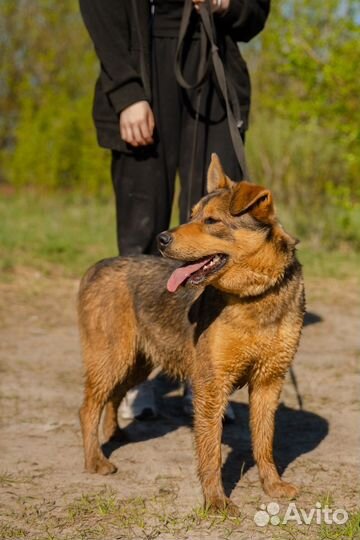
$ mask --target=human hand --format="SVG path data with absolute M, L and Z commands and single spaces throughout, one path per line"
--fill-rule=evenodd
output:
M 127 143 L 135 147 L 148 145 L 153 143 L 153 132 L 155 125 L 154 116 L 151 107 L 147 101 L 139 101 L 126 108 L 120 113 L 119 124 L 121 138 Z
M 210 0 L 211 4 L 212 10 L 215 13 L 220 13 L 224 12 L 228 9 L 230 2 L 230 0 Z M 205 2 L 209 0 L 192 0 L 194 5 L 194 7 L 198 12 L 200 8 L 200 5 L 205 3 Z

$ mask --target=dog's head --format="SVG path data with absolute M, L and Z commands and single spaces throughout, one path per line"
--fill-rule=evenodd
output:
M 263 187 L 246 182 L 235 183 L 226 176 L 217 155 L 213 153 L 208 172 L 207 185 L 208 195 L 204 196 L 193 208 L 190 222 L 158 235 L 159 251 L 165 256 L 185 263 L 173 272 L 166 286 L 170 292 L 175 292 L 181 285 L 204 286 L 210 284 L 224 291 L 245 295 L 260 294 L 279 279 L 294 256 L 295 240 L 283 230 L 276 217 L 271 192 Z

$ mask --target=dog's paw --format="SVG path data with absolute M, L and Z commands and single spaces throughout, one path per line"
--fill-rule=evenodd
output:
M 263 487 L 266 494 L 273 498 L 279 498 L 294 499 L 298 495 L 299 491 L 297 487 L 289 483 L 280 480 L 273 482 L 268 482 L 264 481 Z
M 206 504 L 205 509 L 210 513 L 217 513 L 215 514 L 221 513 L 227 516 L 232 517 L 240 517 L 240 510 L 236 504 L 231 501 L 231 499 L 225 497 L 221 498 L 212 499 Z
M 117 470 L 117 467 L 112 463 L 104 458 L 105 459 L 99 459 L 93 460 L 90 464 L 86 465 L 86 471 L 91 473 L 95 473 L 99 474 L 104 475 L 114 474 Z

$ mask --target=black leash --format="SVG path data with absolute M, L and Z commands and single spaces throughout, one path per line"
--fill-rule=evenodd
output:
M 298 404 L 299 410 L 303 410 L 303 400 L 299 390 L 299 388 L 296 375 L 293 367 L 291 365 L 289 370 L 290 374 L 290 378 L 293 385 L 295 391 Z
M 239 129 L 242 124 L 240 116 L 240 109 L 238 105 L 237 100 L 233 94 L 232 104 L 236 113 L 237 119 L 230 103 L 231 88 L 227 83 L 224 66 L 219 54 L 219 49 L 216 43 L 216 33 L 210 1 L 200 5 L 199 13 L 201 21 L 200 30 L 200 59 L 198 68 L 197 79 L 192 82 L 186 80 L 182 70 L 183 50 L 193 8 L 192 0 L 185 0 L 184 5 L 182 18 L 180 26 L 175 65 L 175 74 L 179 85 L 186 90 L 194 89 L 198 89 L 199 95 L 198 102 L 196 108 L 193 148 L 192 156 L 195 160 L 196 149 L 197 125 L 199 121 L 199 107 L 201 99 L 201 89 L 205 80 L 208 76 L 211 64 L 214 70 L 217 82 L 225 103 L 226 113 L 233 148 L 242 172 L 243 178 L 249 179 L 248 169 L 246 163 L 244 145 Z M 189 202 L 192 188 L 194 170 L 194 163 L 192 158 L 189 191 Z

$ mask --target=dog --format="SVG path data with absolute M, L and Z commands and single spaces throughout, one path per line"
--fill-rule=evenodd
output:
M 272 195 L 268 189 L 246 182 L 235 183 L 227 177 L 217 156 L 213 153 L 207 176 L 208 193 L 193 208 L 190 221 L 157 236 L 159 249 L 165 258 L 151 256 L 117 257 L 100 261 L 88 270 L 81 281 L 78 305 L 80 331 L 85 369 L 85 393 L 80 415 L 84 446 L 86 471 L 104 474 L 114 473 L 117 469 L 103 454 L 99 445 L 98 430 L 101 413 L 104 408 L 103 432 L 107 440 L 121 436 L 117 418 L 117 411 L 121 400 L 129 389 L 145 380 L 155 366 L 160 366 L 165 373 L 191 381 L 194 394 L 194 428 L 198 470 L 206 508 L 237 513 L 237 507 L 225 495 L 221 478 L 221 446 L 222 418 L 232 390 L 248 384 L 250 419 L 254 455 L 263 489 L 272 498 L 282 497 L 295 498 L 297 487 L 281 480 L 275 465 L 273 455 L 274 418 L 285 376 L 299 344 L 305 308 L 304 288 L 301 266 L 296 257 L 296 240 L 284 230 L 276 218 Z

